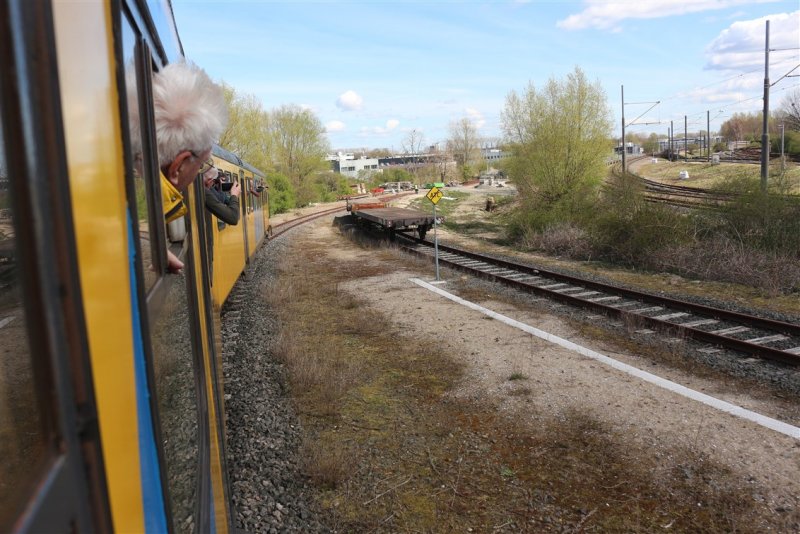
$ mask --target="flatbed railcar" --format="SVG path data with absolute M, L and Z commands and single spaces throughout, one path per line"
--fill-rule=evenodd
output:
M 432 215 L 419 211 L 405 208 L 393 207 L 377 207 L 373 204 L 352 204 L 347 207 L 353 224 L 362 225 L 370 225 L 386 232 L 391 240 L 397 231 L 416 231 L 421 239 L 424 239 L 428 230 L 433 227 L 435 219 Z
M 153 72 L 185 57 L 168 0 L 120 0 L 101 2 L 5 0 L 0 6 L 0 300 L 0 532 L 228 532 L 233 530 L 231 495 L 227 479 L 219 311 L 234 282 L 270 231 L 264 174 L 218 146 L 213 151 L 214 164 L 243 185 L 239 225 L 223 227 L 205 214 L 202 180 L 195 180 L 183 196 L 189 213 L 176 224 L 164 225 L 150 88 Z M 185 263 L 182 276 L 167 273 L 168 248 Z M 130 117 L 138 115 L 142 129 L 132 129 Z

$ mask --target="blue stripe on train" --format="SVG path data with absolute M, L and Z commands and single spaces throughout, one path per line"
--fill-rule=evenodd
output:
M 140 465 L 146 533 L 167 533 L 167 524 L 164 506 L 164 498 L 160 478 L 159 462 L 156 447 L 152 416 L 150 409 L 149 395 L 141 328 L 141 317 L 139 311 L 135 271 L 136 251 L 130 215 L 128 213 L 128 227 L 132 321 L 134 344 L 134 357 L 139 435 Z

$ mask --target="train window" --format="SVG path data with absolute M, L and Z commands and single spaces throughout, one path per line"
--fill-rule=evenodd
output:
M 3 146 L 2 119 L 0 115 L 0 459 L 0 531 L 6 531 L 28 496 L 34 473 L 41 473 L 48 455 L 40 410 L 37 401 L 30 347 L 28 342 L 18 259 L 15 221 L 10 199 L 10 180 Z
M 144 279 L 144 289 L 147 296 L 147 328 L 149 332 L 148 361 L 149 380 L 153 384 L 156 432 L 161 444 L 159 456 L 174 532 L 194 532 L 197 527 L 196 513 L 199 508 L 200 439 L 198 402 L 192 342 L 190 304 L 184 275 L 161 276 L 163 259 L 168 244 L 161 204 L 155 143 L 152 126 L 150 82 L 152 63 L 151 51 L 127 18 L 122 16 L 122 44 L 126 70 L 125 77 L 128 111 L 131 126 L 137 122 L 142 127 L 129 129 L 130 149 L 133 161 L 132 184 L 128 184 L 128 196 L 139 237 L 140 270 Z M 176 223 L 184 220 L 173 221 L 169 233 L 170 239 L 183 240 L 183 234 Z M 183 243 L 172 244 L 173 252 L 179 256 Z M 184 257 L 185 269 L 191 269 L 189 258 Z
M 191 340 L 189 308 L 185 275 L 168 277 L 166 298 L 157 311 L 151 305 L 151 338 L 154 368 L 154 379 L 159 411 L 160 430 L 174 525 L 177 532 L 192 532 L 195 526 L 194 512 L 197 506 L 197 492 L 199 459 L 198 446 L 198 414 Z
M 157 261 L 153 260 L 158 239 L 151 239 L 151 234 L 154 238 L 158 227 L 154 226 L 149 213 L 152 205 L 153 187 L 153 179 L 152 172 L 145 163 L 145 152 L 147 128 L 140 125 L 147 125 L 145 117 L 146 109 L 140 109 L 140 102 L 146 101 L 142 94 L 143 80 L 139 79 L 142 74 L 140 65 L 147 64 L 138 58 L 136 52 L 137 48 L 136 37 L 132 28 L 124 17 L 122 27 L 122 42 L 124 62 L 126 69 L 125 80 L 127 96 L 129 135 L 133 167 L 131 172 L 133 185 L 129 198 L 131 205 L 131 212 L 139 237 L 139 253 L 141 257 L 145 292 L 148 293 L 158 279 Z

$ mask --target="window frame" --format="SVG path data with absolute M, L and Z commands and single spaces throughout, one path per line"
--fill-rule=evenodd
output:
M 60 96 L 53 16 L 50 3 L 9 0 L 0 4 L 0 71 L 14 75 L 0 76 L 0 96 L 11 201 L 17 238 L 15 243 L 20 265 L 19 273 L 38 404 L 43 418 L 42 426 L 49 452 L 45 473 L 31 473 L 32 492 L 12 527 L 19 531 L 62 531 L 69 530 L 111 532 L 112 524 L 107 492 L 80 287 L 76 245 L 74 238 L 67 163 Z

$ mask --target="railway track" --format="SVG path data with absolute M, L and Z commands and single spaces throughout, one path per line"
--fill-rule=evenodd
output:
M 618 287 L 495 258 L 449 246 L 439 244 L 439 262 L 450 267 L 573 306 L 589 309 L 634 325 L 641 325 L 641 332 L 655 331 L 666 332 L 675 337 L 692 339 L 708 344 L 702 351 L 712 353 L 724 348 L 795 366 L 800 365 L 800 325 L 768 319 Z M 433 257 L 433 243 L 402 234 L 402 249 L 419 255 Z
M 268 237 L 273 238 L 278 236 L 292 228 L 315 219 L 343 211 L 345 207 L 337 207 L 306 215 L 295 218 L 276 225 L 272 226 Z
M 345 211 L 345 206 L 340 206 L 318 212 L 298 217 L 273 226 L 269 234 L 270 238 L 276 237 L 296 226 L 324 216 L 333 214 Z M 376 201 L 384 203 L 413 194 L 413 192 L 404 192 L 396 194 L 375 197 Z M 350 197 L 353 198 L 367 198 L 365 197 Z

